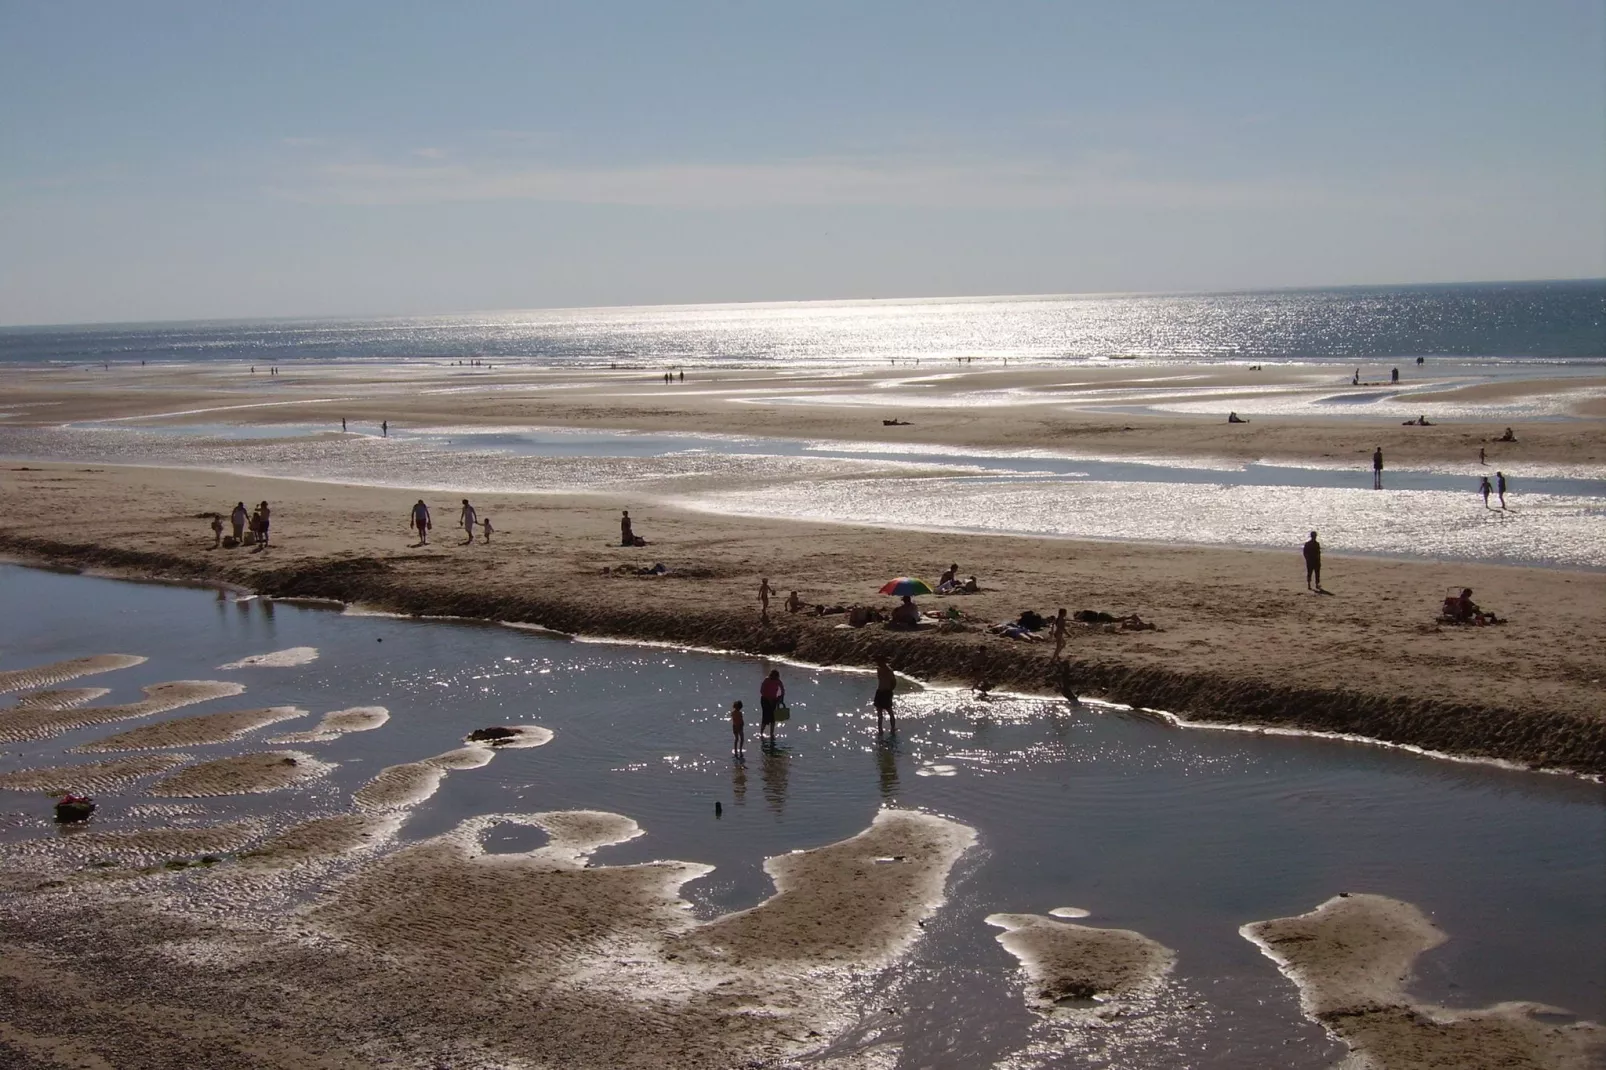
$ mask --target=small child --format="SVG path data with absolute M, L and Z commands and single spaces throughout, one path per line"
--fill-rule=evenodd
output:
M 733 703 L 730 716 L 733 735 L 733 750 L 737 753 L 743 753 L 745 749 L 745 737 L 744 730 L 745 726 L 742 701 L 738 700 Z
M 221 514 L 214 513 L 211 522 L 211 529 L 214 534 L 214 548 L 220 548 L 224 526 Z
M 482 529 L 484 542 L 488 544 L 491 540 L 490 537 L 494 529 L 490 519 L 487 517 L 482 519 Z

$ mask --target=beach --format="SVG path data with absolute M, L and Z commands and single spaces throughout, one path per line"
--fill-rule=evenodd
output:
M 1606 455 L 1593 378 L 1515 379 L 1470 399 L 1446 389 L 1428 425 L 1299 414 L 1331 385 L 1332 369 L 989 369 L 928 378 L 898 369 L 693 372 L 685 385 L 642 370 L 469 369 L 446 365 L 289 367 L 269 384 L 242 366 L 8 370 L 0 484 L 0 554 L 31 565 L 213 588 L 226 606 L 335 605 L 358 617 L 500 622 L 547 634 L 762 656 L 795 681 L 818 665 L 863 671 L 884 654 L 907 682 L 904 731 L 921 740 L 923 717 L 958 715 L 984 739 L 990 718 L 1128 717 L 1225 740 L 1280 733 L 1335 735 L 1368 752 L 1380 744 L 1560 776 L 1505 775 L 1564 782 L 1606 776 L 1606 571 L 1550 562 L 1592 559 L 1574 536 L 1546 544 L 1520 523 L 1590 533 L 1587 495 Z M 1318 878 L 1321 894 L 1204 925 L 1266 952 L 1265 976 L 1237 964 L 1251 995 L 1209 997 L 1199 971 L 1230 969 L 1152 913 L 1130 920 L 1087 879 L 1063 885 L 1088 911 L 994 889 L 955 920 L 944 896 L 1003 844 L 999 829 L 900 805 L 897 749 L 877 742 L 878 807 L 773 845 L 762 831 L 765 882 L 727 906 L 686 897 L 717 868 L 685 844 L 652 853 L 680 819 L 632 795 L 603 809 L 541 808 L 509 798 L 436 813 L 480 778 L 572 745 L 574 730 L 510 703 L 511 744 L 425 738 L 431 718 L 398 728 L 397 699 L 333 685 L 360 663 L 296 638 L 211 656 L 218 680 L 161 681 L 112 706 L 97 701 L 120 672 L 137 671 L 151 638 L 136 631 L 49 667 L 8 658 L 0 684 L 23 695 L 0 719 L 15 747 L 77 741 L 64 766 L 35 755 L 0 782 L 13 793 L 92 789 L 112 800 L 108 829 L 15 843 L 3 857 L 5 992 L 20 1013 L 0 1022 L 0 1050 L 20 1067 L 205 1065 L 302 1066 L 889 1066 L 921 1046 L 920 997 L 875 994 L 909 961 L 989 942 L 1016 964 L 989 1015 L 1018 1015 L 1011 1065 L 1050 1065 L 1070 1051 L 1171 1059 L 1270 990 L 1320 1028 L 1298 1040 L 1302 1067 L 1339 1044 L 1393 1068 L 1475 1059 L 1492 1036 L 1488 1065 L 1587 1066 L 1600 1029 L 1530 1003 L 1455 1010 L 1403 990 L 1414 956 L 1445 938 L 1424 919 L 1367 936 L 1386 973 L 1378 1007 L 1353 1026 L 1328 994 L 1356 969 L 1340 955 L 1284 953 L 1348 882 L 1340 871 Z M 1461 479 L 1481 448 L 1525 485 L 1549 479 L 1554 523 L 1519 497 L 1442 558 L 1328 550 L 1319 595 L 1304 585 L 1305 516 L 1224 528 L 1209 541 L 1074 538 L 782 516 L 787 500 L 831 503 L 837 487 L 955 487 L 1001 481 L 1048 512 L 1095 508 L 1063 474 L 999 469 L 1016 460 L 1073 467 L 1148 460 L 1172 475 L 1157 508 L 1219 526 L 1210 501 L 1230 497 L 1266 514 L 1331 498 L 1382 549 L 1401 515 L 1452 500 L 1437 483 L 1383 493 L 1322 485 L 1370 478 L 1365 461 L 1379 445 L 1392 460 L 1385 479 Z M 942 617 L 905 632 L 811 609 L 896 604 L 877 590 L 893 576 L 935 577 L 954 563 L 981 591 L 917 600 Z M 1072 622 L 1064 647 L 992 634 L 989 625 L 1062 608 L 1138 617 L 1153 629 Z M 811 751 L 806 720 L 780 752 L 752 747 L 770 814 L 798 813 L 776 753 L 797 764 Z M 271 545 L 213 548 L 211 516 L 270 501 Z M 1442 599 L 1466 586 L 1506 623 L 1466 628 L 1436 621 Z M 1231 487 L 1232 473 L 1269 459 L 1295 467 L 1311 487 Z M 931 754 L 913 774 L 963 784 L 975 754 Z M 317 700 L 259 690 L 275 674 L 309 674 Z M 689 697 L 721 741 L 727 694 Z M 495 524 L 490 538 L 454 527 L 462 497 Z M 1271 1025 L 1237 1038 L 1242 1051 L 1289 1051 Z M 1165 408 L 1200 404 L 1247 412 L 1249 426 Z M 530 849 L 492 848 L 492 834 L 515 827 L 538 838 Z M 427 546 L 407 524 L 420 498 L 434 514 Z M 1435 886 L 1373 879 L 1373 887 L 1415 900 Z M 1467 557 L 1503 538 L 1516 565 Z M 744 820 L 740 768 L 722 820 Z M 1333 922 L 1370 934 L 1379 923 L 1360 911 Z M 646 545 L 620 546 L 622 510 Z M 977 1055 L 906 1056 L 962 1066 Z M 776 592 L 764 617 L 757 592 L 766 577 Z M 1532 403 L 1567 418 L 1512 416 Z M 625 862 L 595 853 L 648 844 Z M 1385 918 L 1416 910 L 1388 899 Z
M 647 458 L 575 494 L 559 480 L 546 492 L 474 494 L 474 506 L 496 526 L 491 545 L 458 546 L 456 498 L 439 491 L 240 476 L 267 442 L 219 439 L 203 428 L 207 469 L 15 462 L 0 488 L 0 549 L 25 558 L 352 601 L 400 612 L 510 620 L 574 632 L 791 655 L 827 663 L 867 664 L 876 648 L 894 651 L 911 673 L 942 682 L 1075 691 L 1204 721 L 1297 727 L 1580 772 L 1606 773 L 1606 573 L 1334 554 L 1329 544 L 1322 598 L 1304 589 L 1301 518 L 1284 518 L 1289 543 L 1278 549 L 1008 537 L 719 514 L 718 504 L 686 507 L 701 491 L 787 499 L 791 473 L 686 471 L 657 484 Z M 1123 369 L 947 372 L 923 395 L 879 410 L 839 398 L 914 389 L 890 369 L 821 374 L 741 372 L 671 387 L 614 371 L 476 371 L 453 367 L 303 369 L 280 376 L 263 402 L 260 379 L 239 368 L 117 369 L 138 386 L 108 386 L 95 370 L 14 375 L 9 426 L 114 421 L 120 424 L 290 420 L 362 426 L 368 444 L 377 418 L 396 428 L 526 424 L 537 426 L 934 444 L 975 449 L 1101 450 L 1201 466 L 1269 456 L 1363 467 L 1374 446 L 1403 466 L 1467 461 L 1481 444 L 1507 470 L 1599 471 L 1606 456 L 1606 430 L 1593 418 L 1523 423 L 1517 444 L 1498 443 L 1504 426 L 1447 419 L 1428 427 L 1267 417 L 1245 427 L 1185 415 L 1129 415 L 1116 427 L 1098 404 L 961 404 L 991 391 L 1124 390 L 1133 377 Z M 785 613 L 778 604 L 793 589 L 811 606 L 892 605 L 875 590 L 893 575 L 935 577 L 951 563 L 979 578 L 982 594 L 923 600 L 929 609 L 959 609 L 967 622 L 927 635 L 838 628 L 844 618 Z M 1140 616 L 1154 631 L 1072 626 L 1063 676 L 1044 645 L 989 636 L 986 625 L 1061 608 Z M 234 501 L 272 501 L 274 544 L 266 553 L 213 549 L 203 512 L 228 510 Z M 1225 405 L 1259 371 L 1180 368 L 1143 377 L 1157 399 L 1207 389 Z M 1438 626 L 1439 602 L 1466 586 L 1509 624 L 1480 628 Z M 1592 379 L 1504 383 L 1500 397 L 1572 398 Z M 428 548 L 413 545 L 407 511 L 420 496 L 434 508 L 436 530 Z M 1280 396 L 1300 398 L 1321 371 L 1271 372 Z M 618 513 L 628 508 L 649 546 L 618 547 Z M 765 576 L 779 592 L 768 624 L 759 622 L 757 588 Z M 754 391 L 776 398 L 800 395 L 825 401 L 756 403 Z M 854 472 L 807 476 L 828 487 Z M 881 427 L 882 413 L 895 412 L 908 426 Z M 662 563 L 667 575 L 620 574 Z

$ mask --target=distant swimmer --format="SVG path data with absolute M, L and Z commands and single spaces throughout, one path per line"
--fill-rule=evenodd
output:
M 427 545 L 427 535 L 432 526 L 432 522 L 429 510 L 423 499 L 419 499 L 411 509 L 410 514 L 409 527 L 416 530 L 419 536 L 419 546 Z
M 1319 593 L 1322 591 L 1321 580 L 1321 547 L 1318 541 L 1317 532 L 1312 530 L 1308 540 L 1303 546 L 1302 551 L 1306 572 L 1307 589 L 1313 590 Z
M 467 499 L 463 499 L 459 520 L 467 535 L 465 545 L 473 543 L 475 539 L 475 529 L 477 521 L 477 512 Z
M 1376 447 L 1372 456 L 1373 482 L 1373 489 L 1382 489 L 1382 476 L 1384 465 L 1383 453 L 1380 446 Z

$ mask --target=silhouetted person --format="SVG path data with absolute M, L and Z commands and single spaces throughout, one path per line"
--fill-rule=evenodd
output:
M 411 509 L 410 514 L 409 527 L 417 530 L 420 546 L 427 545 L 427 534 L 432 526 L 432 522 L 429 510 L 423 499 L 419 499 Z
M 873 701 L 877 715 L 878 733 L 882 728 L 882 717 L 886 717 L 892 730 L 895 731 L 895 716 L 893 702 L 893 696 L 897 686 L 896 676 L 884 655 L 878 655 L 876 659 L 877 685 Z
M 467 499 L 463 499 L 459 520 L 460 524 L 465 530 L 467 537 L 464 544 L 473 544 L 475 537 L 475 528 L 477 520 L 477 512 Z
M 243 537 L 249 514 L 242 502 L 238 502 L 230 514 L 233 538 L 237 544 L 243 541 Z
M 1055 642 L 1055 649 L 1051 660 L 1056 660 L 1060 657 L 1067 638 L 1067 612 L 1064 608 L 1060 608 L 1057 613 L 1052 625 L 1052 637 Z
M 1399 381 L 1399 369 L 1395 367 L 1391 369 L 1391 382 L 1396 383 Z
M 262 501 L 258 507 L 260 521 L 258 543 L 260 547 L 266 547 L 269 542 L 271 511 L 268 501 Z
M 1486 465 L 1486 452 L 1484 447 L 1480 447 L 1478 452 L 1479 454 L 1479 461 L 1480 465 Z
M 1318 541 L 1317 532 L 1312 530 L 1308 540 L 1303 546 L 1302 551 L 1305 564 L 1307 588 L 1318 592 L 1322 590 L 1320 577 L 1321 569 L 1321 547 Z
M 1500 508 L 1504 511 L 1507 507 L 1505 499 L 1507 491 L 1507 481 L 1502 472 L 1497 471 L 1496 476 L 1496 487 L 1497 493 L 1500 503 Z
M 383 420 L 381 425 L 382 429 L 382 437 L 388 437 L 388 420 Z
M 628 511 L 623 511 L 620 523 L 621 533 L 621 546 L 634 546 L 634 536 L 632 523 Z
M 733 751 L 742 754 L 745 750 L 745 725 L 743 709 L 743 703 L 739 700 L 734 702 L 730 714 L 730 718 L 733 735 Z
M 1504 431 L 1504 433 L 1498 441 L 1503 442 L 1514 442 L 1516 441 L 1512 427 L 1507 427 Z
M 770 597 L 774 592 L 767 578 L 762 578 L 758 594 L 761 607 L 761 622 L 768 623 L 768 610 Z
M 224 525 L 221 514 L 214 513 L 212 517 L 211 528 L 214 534 L 214 548 L 220 548 L 224 529 Z
M 1380 446 L 1375 448 L 1372 458 L 1373 479 L 1373 489 L 1382 489 L 1382 476 L 1384 465 L 1383 454 Z
M 778 670 L 772 670 L 760 685 L 761 715 L 761 723 L 759 733 L 761 739 L 767 727 L 771 743 L 775 740 L 777 710 L 784 703 L 785 689 Z
M 342 417 L 342 432 L 345 433 L 347 432 L 347 422 L 346 418 Z
M 1493 489 L 1487 475 L 1480 479 L 1479 491 L 1481 495 L 1486 509 L 1489 509 L 1489 499 Z

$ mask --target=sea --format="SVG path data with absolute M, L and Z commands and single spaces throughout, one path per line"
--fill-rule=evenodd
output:
M 1606 372 L 1606 279 L 1365 287 L 1217 293 L 1069 295 L 566 309 L 358 319 L 284 319 L 0 328 L 0 363 L 78 364 L 135 361 L 242 361 L 277 364 L 296 361 L 486 360 L 535 366 L 806 365 L 971 358 L 1054 363 L 1135 359 L 1153 362 L 1353 362 L 1449 358 L 1495 371 L 1546 365 L 1545 375 Z

